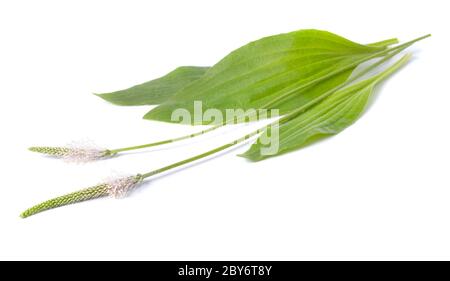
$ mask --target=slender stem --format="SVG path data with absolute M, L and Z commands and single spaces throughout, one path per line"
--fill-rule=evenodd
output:
M 250 138 L 263 131 L 260 131 L 266 127 L 262 128 L 257 130 L 253 132 L 231 142 L 201 154 L 192 157 L 175 163 L 169 165 L 146 173 L 142 174 L 142 178 L 146 178 L 172 169 L 183 165 L 203 158 L 224 150 L 237 144 L 249 139 Z
M 136 146 L 122 148 L 110 150 L 108 151 L 112 154 L 117 154 L 115 153 L 126 151 L 138 149 L 150 147 L 166 144 L 183 140 L 195 137 L 209 132 L 219 128 L 223 126 L 228 123 L 223 123 L 201 131 L 196 133 L 191 134 L 182 136 L 177 138 L 169 139 L 152 143 L 145 144 Z
M 398 39 L 396 38 L 392 38 L 384 40 L 381 41 L 368 44 L 367 45 L 367 46 L 376 47 L 387 47 L 391 45 L 399 43 Z

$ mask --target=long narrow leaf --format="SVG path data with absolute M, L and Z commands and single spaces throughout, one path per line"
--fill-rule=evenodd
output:
M 175 93 L 189 84 L 203 76 L 205 72 L 210 68 L 208 67 L 183 66 L 177 68 L 163 77 L 123 90 L 110 93 L 96 94 L 96 95 L 113 104 L 126 106 L 143 105 L 152 105 L 159 104 L 165 101 L 175 94 Z

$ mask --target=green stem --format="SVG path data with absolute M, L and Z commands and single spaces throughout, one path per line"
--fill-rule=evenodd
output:
M 242 142 L 261 132 L 263 132 L 259 129 L 255 131 L 231 142 L 216 148 L 203 153 L 184 160 L 174 163 L 158 169 L 142 174 L 142 178 L 147 178 L 154 175 L 170 170 L 188 163 L 201 159 L 219 152 Z
M 109 150 L 110 154 L 115 154 L 120 152 L 151 147 L 166 144 L 175 142 L 191 138 L 202 135 L 209 132 L 219 128 L 223 126 L 228 123 L 225 122 L 224 124 L 217 125 L 202 131 L 195 133 L 187 135 L 182 136 L 177 138 L 169 139 L 161 141 L 146 144 L 128 147 L 121 148 L 117 149 Z
M 395 44 L 399 43 L 398 39 L 396 38 L 391 38 L 389 39 L 383 40 L 381 41 L 368 44 L 367 45 L 367 46 L 376 47 L 387 47 L 392 45 Z

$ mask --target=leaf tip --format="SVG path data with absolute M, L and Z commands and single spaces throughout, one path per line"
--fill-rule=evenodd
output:
M 248 151 L 245 152 L 240 154 L 237 154 L 236 156 L 244 158 L 251 162 L 257 162 L 263 160 L 263 158 L 260 154 L 248 153 Z
M 107 95 L 109 94 L 105 93 L 92 93 L 92 95 L 93 95 L 109 102 L 110 102 L 108 98 L 107 100 Z
M 109 94 L 105 93 L 92 93 L 92 95 L 102 98 L 103 100 L 110 101 L 105 97 Z
M 151 115 L 151 111 L 148 112 L 144 115 L 141 117 L 145 120 L 152 120 Z
M 98 97 L 112 104 L 120 106 L 129 105 L 129 104 L 124 103 L 116 96 L 120 91 L 119 92 L 103 93 L 92 93 L 93 95 Z

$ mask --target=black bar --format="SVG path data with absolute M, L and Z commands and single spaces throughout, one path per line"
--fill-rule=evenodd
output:
M 372 279 L 376 278 L 380 280 L 393 279 L 403 280 L 409 276 L 414 279 L 433 280 L 441 279 L 442 273 L 439 269 L 445 268 L 450 264 L 446 262 L 403 262 L 388 261 L 368 262 L 360 261 L 356 262 L 348 261 L 333 262 L 329 261 L 322 262 L 316 261 L 155 261 L 121 262 L 117 261 L 107 262 L 94 262 L 90 261 L 74 262 L 18 262 L 23 264 L 15 264 L 16 262 L 0 262 L 1 271 L 4 276 L 9 276 L 6 271 L 10 270 L 15 279 L 21 280 L 27 277 L 32 277 L 36 279 L 44 278 L 46 280 L 54 278 L 60 280 L 60 276 L 69 274 L 71 280 L 79 280 L 92 279 L 97 276 L 102 280 L 109 275 L 114 276 L 114 280 L 299 280 L 303 279 L 308 280 L 333 280 L 337 278 L 360 280 Z

